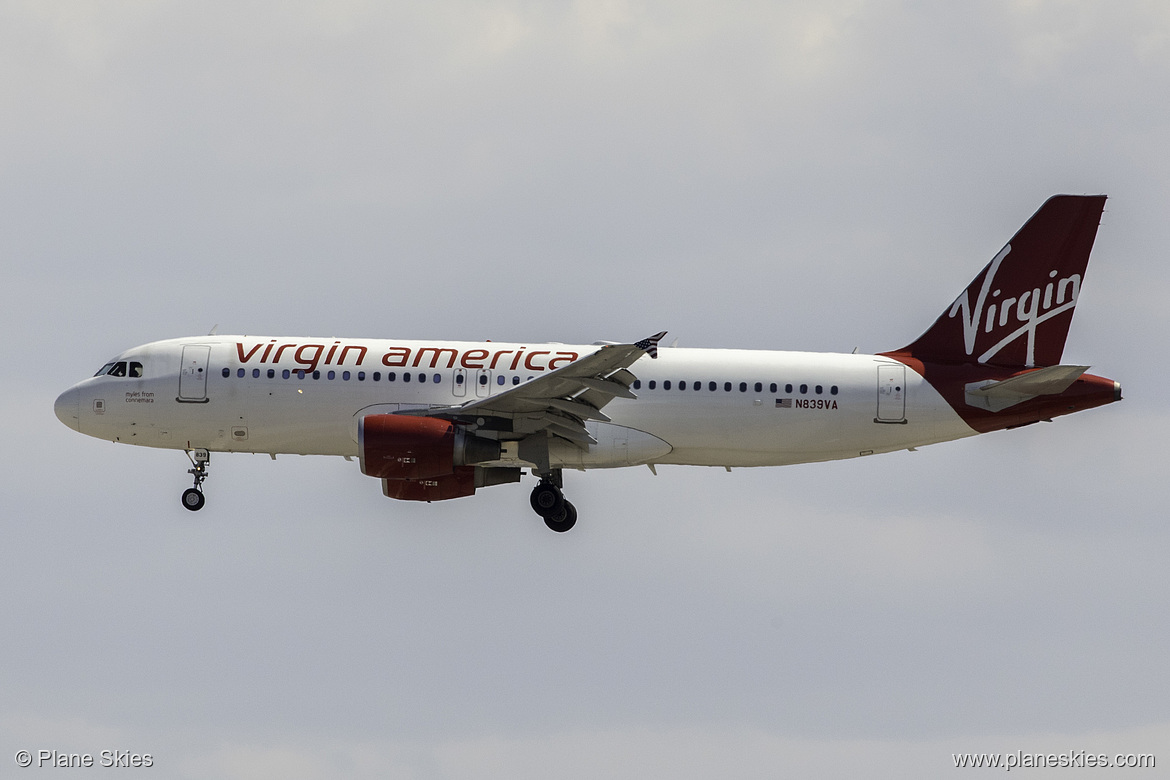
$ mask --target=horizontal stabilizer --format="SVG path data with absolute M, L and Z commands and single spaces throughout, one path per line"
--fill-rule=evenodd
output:
M 1032 396 L 1062 393 L 1090 368 L 1087 366 L 1071 366 L 1059 365 L 1040 369 L 987 385 L 976 390 L 970 391 L 973 395 L 979 395 L 989 397 L 1001 397 L 1007 395 L 1028 395 Z
M 1056 365 L 1028 372 L 999 381 L 970 383 L 965 387 L 967 404 L 996 412 L 1014 405 L 1041 395 L 1061 394 L 1087 371 L 1090 366 Z

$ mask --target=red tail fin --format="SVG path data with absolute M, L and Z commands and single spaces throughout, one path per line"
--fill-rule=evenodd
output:
M 1106 197 L 1058 195 L 1048 199 L 934 324 L 912 344 L 888 354 L 916 358 L 924 362 L 977 363 L 1008 367 L 1050 366 L 1059 364 Z

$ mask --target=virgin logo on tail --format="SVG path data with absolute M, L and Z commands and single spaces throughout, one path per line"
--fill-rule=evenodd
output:
M 961 315 L 966 356 L 971 356 L 975 352 L 981 322 L 985 335 L 1008 326 L 1014 328 L 976 358 L 979 363 L 989 362 L 1005 347 L 1026 334 L 1028 339 L 1025 367 L 1035 366 L 1035 346 L 1037 329 L 1040 324 L 1074 308 L 1080 291 L 1081 275 L 1077 273 L 1057 279 L 1058 270 L 1049 271 L 1050 280 L 1042 291 L 1038 286 L 1017 296 L 1000 298 L 1002 290 L 996 289 L 990 292 L 992 302 L 988 305 L 988 297 L 1000 265 L 1013 248 L 1008 244 L 992 261 L 985 276 L 973 310 L 969 300 L 970 287 L 962 293 L 949 310 L 949 318 Z
M 884 354 L 897 358 L 913 357 L 924 362 L 959 364 L 972 362 L 1013 368 L 1059 365 L 1106 197 L 1060 195 L 1049 198 L 924 334 L 905 348 Z

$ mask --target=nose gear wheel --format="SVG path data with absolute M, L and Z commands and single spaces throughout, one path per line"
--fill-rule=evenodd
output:
M 205 505 L 205 498 L 201 488 L 208 475 L 208 468 L 211 454 L 205 449 L 185 450 L 193 468 L 187 470 L 189 474 L 193 475 L 194 483 L 193 487 L 186 490 L 182 496 L 182 506 L 191 511 L 197 511 Z

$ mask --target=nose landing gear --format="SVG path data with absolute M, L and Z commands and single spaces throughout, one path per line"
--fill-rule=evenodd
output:
M 185 451 L 193 466 L 188 472 L 194 476 L 194 486 L 186 490 L 182 495 L 182 503 L 185 508 L 191 511 L 197 511 L 205 505 L 205 499 L 202 489 L 202 484 L 207 477 L 210 458 L 210 453 L 205 449 L 197 449 L 193 451 Z
M 531 508 L 543 518 L 547 527 L 556 532 L 563 533 L 571 529 L 577 520 L 577 510 L 562 494 L 562 477 L 560 468 L 551 471 L 539 474 L 540 482 L 533 490 L 530 499 Z

